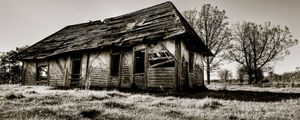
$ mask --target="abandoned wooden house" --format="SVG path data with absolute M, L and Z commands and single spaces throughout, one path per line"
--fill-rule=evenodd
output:
M 66 27 L 49 36 L 16 55 L 15 58 L 23 61 L 23 85 L 39 85 L 62 86 L 70 87 L 75 86 L 107 87 L 124 88 L 136 87 L 142 89 L 154 88 L 165 89 L 176 89 L 198 87 L 204 85 L 203 67 L 203 57 L 212 55 L 211 52 L 184 18 L 171 2 L 167 2 L 123 15 L 106 19 L 102 21 L 92 21 L 85 23 L 66 26 Z

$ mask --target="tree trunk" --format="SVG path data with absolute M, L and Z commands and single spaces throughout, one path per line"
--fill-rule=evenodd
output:
M 257 70 L 255 68 L 254 73 L 255 84 L 258 84 L 259 81 L 258 76 Z
M 249 81 L 248 79 L 250 85 L 251 83 L 252 85 L 253 79 L 252 74 L 252 70 L 250 69 L 249 68 L 247 74 L 248 72 Z
M 207 57 L 206 65 L 207 67 L 206 71 L 207 75 L 206 73 L 207 77 L 207 83 L 209 86 L 210 82 L 210 68 L 209 57 Z
M 240 74 L 239 77 L 239 81 L 242 85 L 243 81 L 243 76 L 245 75 Z

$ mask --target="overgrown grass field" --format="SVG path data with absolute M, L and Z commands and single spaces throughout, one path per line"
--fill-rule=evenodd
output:
M 225 87 L 221 85 L 216 86 L 212 85 L 208 86 L 209 90 L 197 93 L 174 93 L 170 94 L 160 93 L 160 94 L 120 92 L 116 90 L 80 90 L 76 89 L 70 90 L 58 90 L 50 87 L 40 86 L 3 85 L 0 85 L 0 119 L 24 119 L 37 120 L 44 119 L 48 120 L 59 119 L 71 120 L 76 119 L 93 119 L 116 120 L 120 119 L 147 120 L 175 120 L 186 119 L 190 120 L 207 119 L 215 120 L 222 119 L 231 119 L 229 120 L 243 119 L 300 119 L 300 88 L 294 88 L 278 89 L 272 88 L 263 88 L 247 86 L 243 87 L 239 86 L 230 86 Z

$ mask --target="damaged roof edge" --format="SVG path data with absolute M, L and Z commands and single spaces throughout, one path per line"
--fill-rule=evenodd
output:
M 212 53 L 200 38 L 194 30 L 188 23 L 177 9 L 172 2 L 168 1 L 163 3 L 132 12 L 122 15 L 115 17 L 107 18 L 102 21 L 100 20 L 92 21 L 84 23 L 69 25 L 65 27 L 43 39 L 32 45 L 26 49 L 13 56 L 19 60 L 42 59 L 54 56 L 65 53 L 83 50 L 97 49 L 101 46 L 113 46 L 114 42 L 118 42 L 119 38 L 113 33 L 122 33 L 124 28 L 126 28 L 126 21 L 128 17 L 132 17 L 130 19 L 136 20 L 140 19 L 146 15 L 150 14 L 151 16 L 145 17 L 149 20 L 155 19 L 157 22 L 150 22 L 146 24 L 141 24 L 141 28 L 145 31 L 149 31 L 149 35 L 144 35 L 144 37 L 155 37 L 158 30 L 165 30 L 159 33 L 162 41 L 164 40 L 184 34 L 188 35 L 200 48 L 196 50 L 206 56 L 212 56 Z M 137 44 L 137 41 L 134 39 L 138 39 L 139 35 L 143 35 L 138 32 L 131 31 L 126 34 L 129 34 L 121 37 L 128 37 L 133 36 L 131 44 Z M 96 42 L 90 42 L 96 45 L 87 44 L 85 47 L 76 47 L 76 42 L 83 40 L 91 41 L 94 40 L 97 38 Z M 58 44 L 60 43 L 64 43 L 64 39 L 63 35 L 71 36 L 72 35 L 76 35 L 71 37 L 71 42 L 69 39 L 67 44 Z M 172 25 L 160 26 L 154 29 L 153 28 L 159 25 L 160 21 L 164 21 Z M 61 41 L 62 42 L 50 44 L 53 49 L 42 49 L 50 46 L 48 42 L 54 41 Z M 160 17 L 158 16 L 164 12 L 165 17 Z M 33 51 L 37 50 L 42 53 L 40 55 Z M 121 21 L 125 26 L 117 22 Z M 113 38 L 107 38 L 107 36 L 111 36 Z M 151 25 L 154 27 L 149 27 L 149 24 Z M 180 25 L 179 29 L 177 25 Z M 70 31 L 73 34 L 69 34 Z M 86 41 L 81 43 L 87 43 Z M 72 41 L 74 44 L 71 44 Z M 46 41 L 47 43 L 43 43 Z M 50 51 L 56 52 L 54 53 Z
M 19 60 L 24 60 L 21 58 L 17 58 L 20 57 L 16 55 L 19 55 L 31 48 L 40 43 L 44 41 L 45 39 L 46 41 L 48 37 L 49 38 L 55 35 L 61 31 L 68 27 L 69 26 L 66 26 L 57 31 L 48 36 L 41 40 L 32 45 L 27 48 L 23 50 L 18 53 L 15 54 L 8 58 Z
M 182 15 L 174 5 L 172 2 L 169 1 L 167 2 L 170 2 L 170 3 L 174 9 L 177 16 L 181 18 L 180 19 L 181 24 L 184 24 L 181 26 L 184 26 L 186 33 L 190 34 L 193 37 L 200 42 L 202 48 L 203 46 L 205 50 L 206 51 L 202 52 L 204 56 L 214 56 L 214 55 L 211 50 L 207 47 L 207 44 L 206 46 L 203 40 L 202 40 L 191 26 Z

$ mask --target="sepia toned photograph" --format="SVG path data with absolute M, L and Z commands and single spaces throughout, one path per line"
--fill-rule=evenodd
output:
M 300 48 L 298 44 L 300 36 L 300 1 L 295 0 L 150 0 L 28 0 L 0 0 L 0 120 L 296 120 L 300 119 Z

